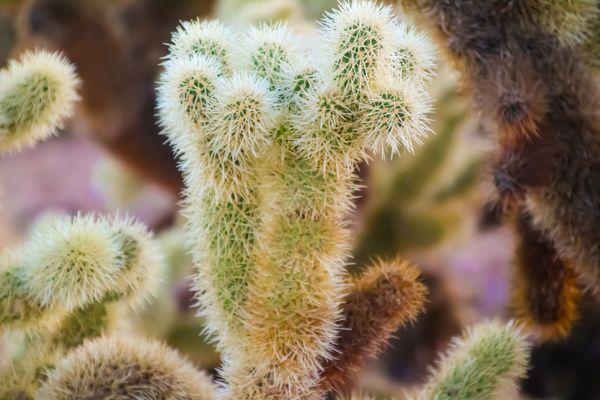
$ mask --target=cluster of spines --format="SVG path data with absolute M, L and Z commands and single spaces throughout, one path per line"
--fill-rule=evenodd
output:
M 302 49 L 286 25 L 278 24 L 250 28 L 239 48 L 228 48 L 228 54 L 206 50 L 207 42 L 224 42 L 235 33 L 215 22 L 187 22 L 175 33 L 159 90 L 159 109 L 165 132 L 181 157 L 187 188 L 187 211 L 190 239 L 199 268 L 198 282 L 201 306 L 226 355 L 224 375 L 234 387 L 242 374 L 288 398 L 316 386 L 325 361 L 332 357 L 345 286 L 343 275 L 349 242 L 343 218 L 351 206 L 354 183 L 353 170 L 358 162 L 367 158 L 370 150 L 395 153 L 411 148 L 426 132 L 427 99 L 422 88 L 431 72 L 434 55 L 421 36 L 396 21 L 389 8 L 362 1 L 344 4 L 325 18 L 318 40 L 325 45 L 318 49 Z M 240 61 L 226 63 L 236 67 L 228 75 L 218 68 L 218 58 L 235 54 Z M 231 388 L 232 392 L 251 394 L 257 387 Z M 202 43 L 192 52 L 179 50 L 192 47 L 189 43 Z M 312 66 L 302 59 L 309 55 L 316 60 Z M 377 121 L 380 116 L 389 116 L 384 125 Z M 394 77 L 401 81 L 412 85 L 395 84 Z M 219 94 L 219 86 L 228 90 Z
M 79 80 L 72 65 L 61 55 L 44 51 L 36 51 L 23 54 L 19 60 L 12 60 L 6 68 L 0 71 L 0 153 L 20 150 L 31 146 L 41 140 L 45 139 L 55 133 L 72 113 L 74 103 L 78 99 L 77 90 Z
M 595 40 L 585 36 L 597 19 L 598 5 L 585 0 L 524 2 L 513 3 L 469 1 L 445 5 L 429 0 L 405 1 L 406 6 L 415 10 L 424 24 L 430 26 L 462 74 L 463 79 L 474 93 L 477 107 L 497 128 L 499 155 L 493 171 L 496 185 L 504 203 L 511 209 L 531 215 L 533 229 L 538 231 L 545 246 L 552 246 L 557 258 L 547 258 L 545 279 L 571 276 L 571 269 L 575 270 L 582 285 L 596 292 L 600 278 L 600 254 L 596 244 L 600 238 L 596 209 L 600 203 L 600 194 L 595 186 L 589 184 L 598 180 L 598 165 L 600 158 L 598 85 L 588 66 L 588 54 L 579 50 Z M 551 293 L 557 297 L 545 304 L 560 304 L 564 312 L 570 309 L 577 297 L 574 290 L 556 290 Z M 564 335 L 575 314 L 569 311 L 563 314 L 557 331 Z M 521 303 L 523 297 L 517 294 L 517 309 L 527 313 L 525 320 L 530 322 L 540 319 Z M 548 280 L 544 285 L 551 287 L 556 284 Z M 517 279 L 524 279 L 526 275 L 516 273 Z M 575 284 L 568 279 L 567 287 Z M 570 293 L 567 303 L 563 296 Z
M 63 352 L 80 345 L 87 339 L 97 337 L 115 327 L 120 310 L 124 307 L 137 308 L 153 295 L 163 274 L 162 257 L 154 240 L 144 227 L 131 219 L 118 216 L 111 218 L 88 215 L 79 215 L 72 217 L 55 217 L 37 224 L 32 234 L 21 247 L 4 252 L 1 264 L 2 296 L 0 305 L 3 330 L 9 329 L 23 333 L 29 343 L 25 363 L 17 361 L 4 372 L 0 378 L 8 386 L 12 376 L 20 374 L 28 376 L 30 371 L 46 367 Z

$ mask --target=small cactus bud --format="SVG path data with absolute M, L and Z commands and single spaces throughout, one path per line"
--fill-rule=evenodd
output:
M 11 61 L 6 69 L 0 71 L 0 153 L 31 147 L 35 143 L 52 135 L 72 113 L 73 105 L 78 98 L 76 91 L 79 82 L 73 66 L 67 62 L 65 58 L 60 55 L 41 51 L 25 53 L 18 61 Z

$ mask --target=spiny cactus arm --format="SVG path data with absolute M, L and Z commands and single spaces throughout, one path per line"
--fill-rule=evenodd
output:
M 164 71 L 161 75 L 157 91 L 159 122 L 162 128 L 162 134 L 166 136 L 173 150 L 186 161 L 186 149 L 194 139 L 198 140 L 197 136 L 203 135 L 203 130 L 207 117 L 213 105 L 215 85 L 220 72 L 220 67 L 214 59 L 201 55 L 193 55 L 189 57 L 174 57 L 163 64 Z
M 259 374 L 270 373 L 275 386 L 282 388 L 306 389 L 315 384 L 323 361 L 333 356 L 333 343 L 338 332 L 336 323 L 340 318 L 340 304 L 343 291 L 342 267 L 347 253 L 347 232 L 333 219 L 315 219 L 284 215 L 275 215 L 258 237 L 257 261 L 255 277 L 250 287 L 244 318 L 246 333 L 248 363 L 256 368 Z
M 0 72 L 0 153 L 11 151 L 17 151 L 31 146 L 37 142 L 45 139 L 55 133 L 72 113 L 74 104 L 78 98 L 77 91 L 79 80 L 72 65 L 61 55 L 44 51 L 37 51 L 24 53 L 18 61 L 12 60 L 7 67 Z
M 513 389 L 518 379 L 523 377 L 527 367 L 529 348 L 520 328 L 512 323 L 504 324 L 495 321 L 480 324 L 468 330 L 462 338 L 456 339 L 448 353 L 439 361 L 438 366 L 423 389 L 419 393 L 416 398 L 420 400 L 441 400 L 460 399 L 481 400 L 503 398 Z
M 216 389 L 208 376 L 197 370 L 174 351 L 160 343 L 139 338 L 108 336 L 89 341 L 69 353 L 48 372 L 48 378 L 37 392 L 34 398 L 49 400 L 90 399 L 101 397 L 110 397 L 111 399 L 156 398 L 178 400 L 216 400 Z
M 361 276 L 354 281 L 343 302 L 344 317 L 335 346 L 335 358 L 326 361 L 319 386 L 326 391 L 332 390 L 338 393 L 349 393 L 356 384 L 356 376 L 369 359 L 373 358 L 383 350 L 392 334 L 401 326 L 416 319 L 417 315 L 422 311 L 425 301 L 426 289 L 418 280 L 419 272 L 417 268 L 402 260 L 397 259 L 389 261 L 378 260 Z
M 369 1 L 354 1 L 342 3 L 339 8 L 326 14 L 325 19 L 321 22 L 322 30 L 321 40 L 323 44 L 323 50 L 333 81 L 337 83 L 343 97 L 348 101 L 357 101 L 368 92 L 377 75 L 389 62 L 393 53 L 395 18 L 390 7 L 385 6 Z
M 234 45 L 240 41 L 236 32 L 232 29 L 218 21 L 214 20 L 203 21 L 199 20 L 186 21 L 182 22 L 173 35 L 167 59 L 172 60 L 190 58 L 199 55 L 212 59 L 219 64 L 220 73 L 225 76 L 231 76 L 235 67 L 237 53 Z
M 515 224 L 518 240 L 512 283 L 513 306 L 517 317 L 544 340 L 560 339 L 568 335 L 578 316 L 577 308 L 581 295 L 576 275 L 570 266 L 561 259 L 553 245 L 544 234 L 532 226 L 531 216 L 525 213 L 519 216 Z

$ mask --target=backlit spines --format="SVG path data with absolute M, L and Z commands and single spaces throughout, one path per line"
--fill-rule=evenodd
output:
M 118 216 L 111 219 L 90 215 L 79 215 L 72 217 L 55 217 L 38 225 L 22 247 L 6 252 L 2 257 L 2 284 L 6 286 L 6 296 L 2 304 L 7 318 L 17 325 L 41 324 L 52 314 L 59 317 L 67 313 L 75 314 L 83 309 L 122 300 L 132 306 L 138 305 L 154 294 L 161 278 L 163 261 L 157 244 L 144 227 L 128 218 Z
M 207 317 L 207 330 L 214 335 L 218 335 L 220 349 L 225 352 L 238 350 L 241 333 L 241 323 L 240 313 L 247 298 L 249 278 L 254 266 L 253 253 L 256 240 L 256 231 L 258 223 L 258 210 L 254 195 L 247 196 L 235 195 L 228 200 L 223 201 L 215 195 L 212 188 L 207 188 L 201 193 L 196 191 L 193 196 L 188 196 L 185 212 L 188 222 L 188 242 L 193 254 L 198 270 L 195 287 L 197 291 L 201 314 Z
M 412 153 L 415 145 L 419 145 L 429 132 L 428 120 L 427 115 L 429 108 L 427 97 L 418 87 L 411 87 L 411 82 L 402 82 L 390 77 L 381 77 L 378 81 L 376 89 L 367 96 L 363 105 L 364 111 L 360 120 L 361 128 L 365 132 L 366 142 L 371 150 L 377 154 L 384 156 L 389 153 L 396 154 L 406 151 Z
M 311 387 L 319 375 L 322 360 L 332 357 L 333 342 L 337 334 L 337 322 L 340 318 L 339 304 L 342 300 L 343 286 L 343 272 L 340 267 L 346 260 L 346 232 L 334 219 L 300 218 L 293 215 L 278 215 L 268 222 L 265 232 L 258 236 L 259 244 L 255 275 L 250 287 L 245 319 L 247 356 L 260 374 L 271 373 L 274 384 L 279 388 L 293 387 L 296 391 Z
M 420 400 L 459 399 L 481 400 L 499 398 L 505 398 L 516 385 L 516 381 L 524 375 L 528 358 L 529 348 L 521 329 L 512 323 L 504 324 L 493 321 L 477 325 L 471 329 L 461 338 L 457 338 L 446 355 L 440 360 L 427 385 L 416 398 Z
M 102 299 L 107 292 L 112 289 L 120 270 L 119 260 L 120 250 L 119 245 L 112 237 L 110 227 L 106 220 L 91 215 L 85 216 L 79 215 L 72 218 L 59 218 L 51 223 L 46 223 L 33 233 L 23 248 L 24 277 L 27 290 L 35 301 L 44 306 L 63 306 L 69 309 L 74 309 Z
M 301 155 L 312 162 L 315 169 L 338 174 L 342 174 L 358 161 L 366 155 L 364 151 L 366 144 L 361 133 L 353 123 L 355 116 L 350 104 L 339 89 L 333 84 L 328 84 L 309 93 L 301 104 L 302 112 L 292 118 L 292 126 L 295 133 L 294 141 Z
M 163 64 L 165 69 L 161 76 L 158 88 L 158 108 L 160 123 L 174 150 L 180 154 L 184 153 L 185 147 L 190 145 L 189 141 L 200 140 L 205 134 L 205 125 L 213 104 L 215 85 L 220 72 L 220 67 L 215 60 L 203 55 L 193 55 L 189 57 L 180 57 L 169 60 Z
M 19 150 L 31 146 L 35 143 L 48 137 L 55 133 L 72 113 L 74 104 L 78 98 L 77 89 L 79 82 L 73 66 L 61 55 L 44 51 L 26 52 L 18 61 L 14 60 L 9 63 L 8 67 L 0 71 L 0 153 Z
M 403 81 L 413 85 L 421 86 L 432 78 L 437 62 L 437 55 L 436 50 L 430 40 L 426 35 L 405 23 L 398 23 L 392 30 L 391 41 L 392 53 L 388 61 L 389 65 L 384 65 L 384 69 L 389 69 L 394 77 L 399 81 Z
M 83 346 L 72 351 L 49 372 L 48 378 L 37 392 L 35 397 L 51 400 L 67 400 L 75 398 L 94 398 L 99 396 L 122 400 L 134 398 L 156 398 L 178 400 L 215 400 L 215 388 L 209 377 L 197 370 L 174 351 L 160 343 L 136 338 L 109 336 L 86 342 Z
M 169 46 L 169 54 L 168 59 L 173 60 L 181 58 L 192 58 L 197 55 L 211 58 L 219 64 L 219 73 L 229 77 L 233 72 L 238 53 L 233 45 L 239 41 L 238 36 L 234 30 L 218 21 L 206 21 L 194 20 L 182 22 L 173 35 L 171 43 Z
M 269 83 L 272 90 L 281 87 L 286 66 L 297 63 L 301 55 L 291 30 L 282 22 L 271 24 L 263 24 L 258 27 L 250 27 L 246 33 L 244 44 L 244 54 L 246 67 L 254 72 L 260 77 L 266 79 Z
M 339 87 L 344 97 L 350 100 L 358 100 L 369 89 L 382 65 L 387 62 L 392 54 L 392 41 L 393 29 L 396 22 L 390 7 L 380 5 L 374 2 L 360 0 L 342 3 L 338 9 L 327 14 L 325 19 L 321 23 L 323 33 L 321 39 L 324 44 L 324 56 L 328 61 L 333 80 Z

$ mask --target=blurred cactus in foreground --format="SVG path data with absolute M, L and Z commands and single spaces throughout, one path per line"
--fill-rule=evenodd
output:
M 22 380 L 30 377 L 29 372 L 50 366 L 65 352 L 82 344 L 86 339 L 97 337 L 115 328 L 121 315 L 129 308 L 136 308 L 149 299 L 156 291 L 163 273 L 162 257 L 154 241 L 144 227 L 128 219 L 117 217 L 110 219 L 91 216 L 77 216 L 72 218 L 64 217 L 41 223 L 26 242 L 17 249 L 5 251 L 2 264 L 2 330 L 18 330 L 24 333 L 28 344 L 23 355 L 0 374 L 0 381 L 4 382 L 3 391 L 22 384 Z

